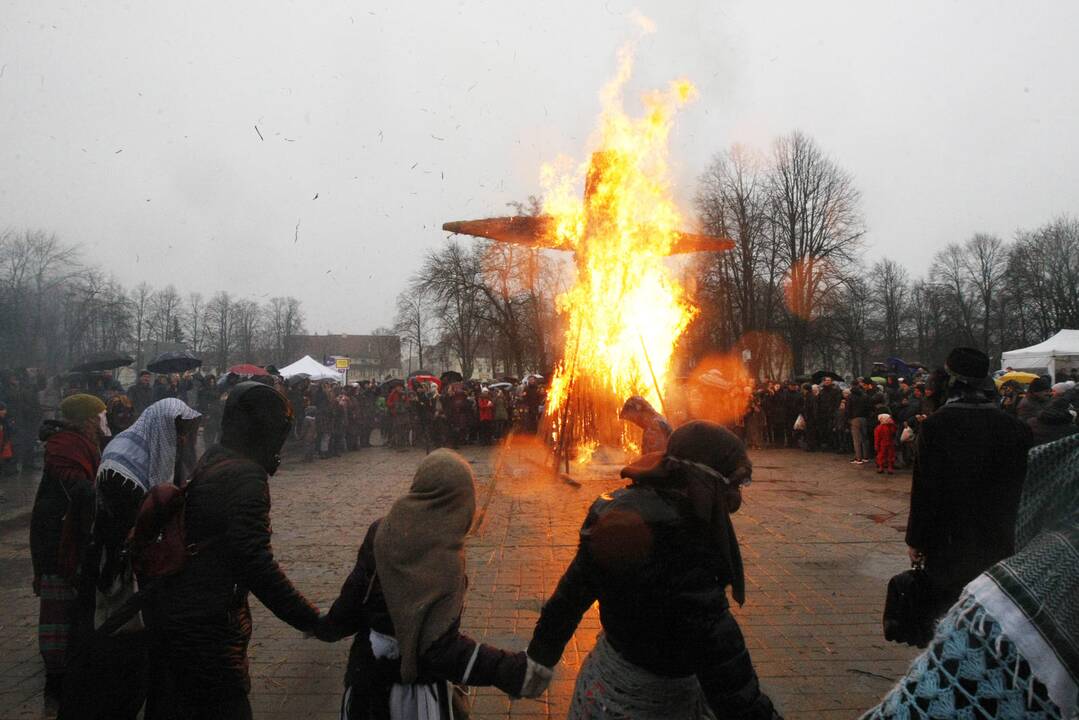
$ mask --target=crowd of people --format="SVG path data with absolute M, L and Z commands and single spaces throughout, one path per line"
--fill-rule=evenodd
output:
M 542 411 L 542 389 L 532 382 L 513 392 L 480 384 L 413 382 L 343 386 L 263 376 L 250 380 L 181 374 L 158 384 L 142 375 L 132 389 L 99 382 L 94 392 L 64 392 L 54 416 L 41 420 L 44 467 L 31 519 L 30 540 L 47 695 L 58 700 L 61 718 L 251 718 L 247 649 L 253 630 L 248 598 L 253 593 L 277 618 L 322 642 L 354 637 L 345 675 L 341 718 L 441 719 L 461 716 L 459 686 L 491 685 L 516 698 L 542 695 L 586 610 L 598 602 L 603 632 L 578 672 L 570 718 L 768 719 L 780 716 L 760 684 L 728 599 L 746 602 L 745 567 L 732 520 L 753 470 L 746 445 L 769 444 L 853 453 L 858 463 L 874 453 L 880 473 L 894 468 L 896 436 L 908 433 L 913 477 L 906 539 L 910 561 L 925 571 L 930 590 L 922 611 L 931 628 L 924 653 L 869 717 L 1071 717 L 1076 708 L 1074 597 L 1079 590 L 1079 446 L 1074 382 L 1033 382 L 1021 396 L 996 388 L 984 352 L 957 347 L 942 369 L 916 378 L 858 379 L 848 387 L 824 377 L 818 386 L 766 383 L 752 394 L 748 413 L 729 427 L 697 418 L 671 424 L 640 396 L 627 399 L 619 417 L 642 428 L 644 455 L 621 471 L 626 487 L 597 497 L 582 524 L 578 551 L 543 607 L 527 650 L 505 650 L 472 640 L 459 625 L 468 585 L 464 546 L 477 506 L 470 463 L 444 445 L 492 442 L 515 422 L 530 430 Z M 308 460 L 368 446 L 376 426 L 388 447 L 429 446 L 408 492 L 366 531 L 353 568 L 328 612 L 321 612 L 296 588 L 273 557 L 268 479 L 278 470 L 289 442 Z M 1068 430 L 1038 439 L 1040 421 L 1056 406 L 1068 414 Z M 119 396 L 132 402 L 132 421 L 120 430 L 108 412 Z M 135 413 L 142 387 L 162 396 Z M 977 706 L 974 714 L 937 710 Z
M 945 373 L 924 371 L 907 378 L 892 373 L 883 378 L 856 377 L 848 383 L 825 375 L 819 383 L 763 381 L 753 388 L 742 388 L 745 411 L 727 425 L 752 448 L 799 448 L 810 452 L 829 451 L 852 456 L 851 464 L 876 464 L 878 470 L 885 473 L 912 466 L 917 437 L 924 420 L 945 401 L 944 389 L 949 379 Z M 1052 384 L 1047 377 L 1039 377 L 1026 385 L 1013 381 L 1003 382 L 994 396 L 997 407 L 1031 425 L 1036 446 L 1078 431 L 1072 410 L 1079 406 L 1079 370 L 1072 369 L 1058 374 L 1058 382 Z
M 448 382 L 401 380 L 383 382 L 366 380 L 343 385 L 333 382 L 312 382 L 301 377 L 288 380 L 271 372 L 251 379 L 273 387 L 287 396 L 298 418 L 287 449 L 299 452 L 305 461 L 337 456 L 377 444 L 399 449 L 451 447 L 498 442 L 513 428 L 535 433 L 544 404 L 544 389 L 533 377 L 516 385 L 506 382 L 485 384 L 475 381 Z M 166 398 L 180 399 L 204 417 L 201 442 L 209 446 L 219 433 L 224 397 L 244 377 L 228 373 L 219 379 L 216 375 L 190 372 L 161 374 L 140 370 L 136 382 L 125 389 L 110 370 L 49 378 L 26 370 L 0 371 L 0 448 L 10 448 L 0 454 L 0 475 L 40 470 L 38 428 L 43 420 L 55 418 L 62 399 L 77 393 L 91 394 L 104 402 L 107 436 L 115 436 L 130 427 L 150 405 Z

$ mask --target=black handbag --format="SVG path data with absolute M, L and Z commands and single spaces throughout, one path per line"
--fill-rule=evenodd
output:
M 916 563 L 911 569 L 898 574 L 891 578 L 888 584 L 882 624 L 885 639 L 892 642 L 903 643 L 921 648 L 926 647 L 933 636 L 934 626 L 934 596 L 928 575 L 921 563 Z

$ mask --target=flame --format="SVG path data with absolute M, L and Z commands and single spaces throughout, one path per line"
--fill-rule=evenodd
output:
M 662 413 L 664 401 L 660 394 L 667 380 L 676 343 L 696 312 L 679 281 L 665 264 L 682 219 L 671 197 L 668 164 L 668 138 L 675 111 L 695 97 L 696 89 L 688 80 L 673 81 L 666 91 L 650 91 L 643 96 L 645 113 L 632 118 L 622 109 L 623 90 L 632 73 L 633 57 L 629 46 L 619 53 L 619 71 L 601 93 L 603 108 L 598 130 L 598 148 L 590 160 L 567 172 L 565 161 L 544 165 L 540 176 L 545 192 L 544 212 L 554 218 L 548 241 L 576 252 L 577 276 L 574 286 L 557 298 L 557 307 L 567 323 L 562 359 L 549 385 L 547 412 L 554 441 L 566 430 L 577 447 L 593 450 L 597 439 L 630 447 L 633 440 L 616 416 L 624 398 L 640 394 Z M 586 189 L 582 200 L 578 190 L 583 180 Z M 568 415 L 575 417 L 575 427 L 568 427 Z M 580 407 L 567 407 L 573 397 Z

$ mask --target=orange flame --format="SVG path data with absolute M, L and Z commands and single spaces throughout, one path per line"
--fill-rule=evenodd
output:
M 586 417 L 584 430 L 570 428 L 575 445 L 593 447 L 596 440 L 616 441 L 627 447 L 631 440 L 623 427 L 616 439 L 594 431 L 597 425 L 620 428 L 616 413 L 623 399 L 640 394 L 662 412 L 661 388 L 665 387 L 676 343 L 696 312 L 680 283 L 664 262 L 672 247 L 682 219 L 671 197 L 666 145 L 675 111 L 695 96 L 694 86 L 686 80 L 673 81 L 665 92 L 653 91 L 643 95 L 644 115 L 633 119 L 622 109 L 622 91 L 632 72 L 632 53 L 626 47 L 619 53 L 619 72 L 601 93 L 604 107 L 598 130 L 598 150 L 572 172 L 560 173 L 552 163 L 543 167 L 541 178 L 545 189 L 544 211 L 553 217 L 551 243 L 575 250 L 577 273 L 575 284 L 556 301 L 568 324 L 563 354 L 549 387 L 547 409 L 554 439 L 558 439 L 571 395 L 587 392 L 607 399 L 580 410 Z M 585 183 L 584 200 L 575 190 Z

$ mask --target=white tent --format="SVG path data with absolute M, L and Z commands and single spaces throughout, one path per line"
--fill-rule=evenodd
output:
M 282 376 L 287 379 L 300 376 L 305 377 L 313 381 L 323 381 L 328 380 L 344 384 L 344 375 L 331 368 L 323 365 L 309 356 L 305 356 L 299 360 L 279 370 Z
M 1075 367 L 1079 367 L 1079 330 L 1065 329 L 1043 342 L 1029 347 L 1005 352 L 1002 355 L 1002 367 L 1035 372 L 1048 372 L 1055 383 L 1058 370 Z

